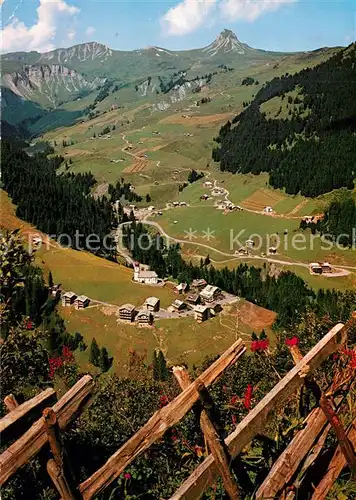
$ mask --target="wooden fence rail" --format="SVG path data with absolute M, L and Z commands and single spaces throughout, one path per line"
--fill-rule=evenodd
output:
M 48 441 L 43 418 L 40 418 L 22 436 L 4 451 L 0 457 L 0 485 L 3 485 L 5 481 L 21 467 L 33 458 Z M 91 394 L 94 384 L 92 377 L 86 375 L 75 384 L 53 407 L 58 419 L 59 427 L 63 430 L 75 416 Z
M 265 426 L 272 414 L 272 412 L 284 404 L 290 397 L 304 382 L 304 378 L 316 368 L 345 341 L 347 334 L 343 324 L 338 324 L 327 333 L 317 345 L 312 348 L 308 353 L 250 412 L 237 426 L 234 432 L 227 437 L 225 441 L 228 447 L 230 454 L 235 458 L 241 451 L 258 433 Z M 207 487 L 219 476 L 213 456 L 210 454 L 204 461 L 181 486 L 171 498 L 171 500 L 190 499 L 199 499 Z
M 196 388 L 201 385 L 208 386 L 218 379 L 227 368 L 235 363 L 240 356 L 247 350 L 240 338 L 226 351 L 201 375 L 170 403 L 155 413 L 148 422 L 115 453 L 111 456 L 105 464 L 90 477 L 81 484 L 79 488 L 84 500 L 89 499 L 100 492 L 122 473 L 131 462 L 147 449 L 156 441 L 162 437 L 167 430 L 178 423 L 185 415 L 199 398 L 199 393 Z

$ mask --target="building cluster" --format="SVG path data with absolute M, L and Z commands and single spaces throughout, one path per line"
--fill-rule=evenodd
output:
M 320 274 L 318 275 L 324 274 L 328 274 L 332 272 L 332 266 L 327 262 L 319 263 L 318 261 L 317 263 L 313 263 L 309 264 L 310 273 L 313 274 Z
M 90 301 L 89 298 L 84 295 L 81 295 L 77 296 L 74 292 L 70 291 L 63 293 L 61 297 L 62 305 L 63 307 L 70 306 L 74 305 L 74 306 L 76 310 L 80 310 L 85 308 L 89 305 Z M 52 295 L 54 291 L 52 286 Z
M 315 223 L 315 225 L 318 221 L 323 220 L 324 216 L 323 214 L 318 214 L 320 215 L 311 215 L 303 216 L 302 219 L 306 224 L 310 224 Z
M 120 320 L 129 323 L 135 323 L 139 326 L 152 326 L 154 318 L 153 313 L 159 311 L 160 307 L 160 300 L 156 297 L 148 297 L 145 301 L 142 307 L 137 310 L 134 305 L 130 304 L 125 304 L 118 308 L 118 320 Z
M 227 200 L 223 200 L 218 203 L 217 208 L 218 210 L 233 211 L 243 211 L 243 209 L 241 206 L 233 204 L 231 201 Z
M 218 287 L 210 285 L 203 279 L 195 279 L 191 284 L 189 288 L 189 294 L 185 300 L 175 299 L 168 309 L 172 312 L 180 313 L 185 310 L 193 310 L 195 319 L 200 323 L 207 320 L 221 310 L 221 306 L 217 301 L 223 297 L 221 290 Z M 180 294 L 188 292 L 188 285 L 185 283 L 180 283 L 175 288 L 176 293 Z

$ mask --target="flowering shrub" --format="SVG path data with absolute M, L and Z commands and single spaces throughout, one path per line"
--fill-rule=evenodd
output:
M 253 386 L 250 384 L 248 384 L 245 394 L 244 399 L 244 405 L 247 410 L 249 410 L 251 407 L 251 403 L 253 390 Z
M 269 339 L 265 338 L 267 339 L 257 340 L 253 340 L 251 344 L 251 351 L 254 352 L 259 352 L 267 350 L 269 346 Z
M 287 339 L 285 340 L 285 344 L 289 347 L 295 346 L 298 345 L 299 341 L 299 338 L 295 336 L 294 335 L 291 339 Z

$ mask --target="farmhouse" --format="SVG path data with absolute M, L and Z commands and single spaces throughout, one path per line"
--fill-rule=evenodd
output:
M 211 188 L 213 185 L 214 184 L 210 181 L 206 181 L 203 183 L 204 187 L 209 188 Z
M 133 276 L 134 281 L 147 284 L 156 285 L 158 282 L 158 277 L 155 271 L 152 271 L 148 270 L 148 266 L 140 265 L 139 263 L 135 263 L 134 268 L 134 278 Z
M 332 271 L 332 266 L 327 262 L 323 262 L 325 263 L 321 263 L 322 271 L 324 273 L 331 273 Z
M 269 248 L 268 251 L 269 254 L 276 254 L 277 252 L 277 248 L 272 246 L 272 247 Z
M 177 299 L 173 301 L 172 306 L 173 309 L 178 312 L 183 310 L 184 308 L 185 310 L 186 304 L 182 301 Z
M 84 296 L 85 295 L 81 295 L 77 297 L 74 302 L 75 308 L 76 310 L 80 310 L 83 309 L 88 306 L 90 301 L 89 301 L 88 297 Z
M 204 301 L 208 302 L 212 302 L 217 299 L 221 292 L 221 291 L 218 287 L 210 285 L 208 285 L 200 292 L 200 296 Z
M 266 213 L 271 213 L 273 212 L 273 208 L 271 206 L 268 206 L 264 207 L 263 211 Z
M 174 290 L 175 292 L 181 294 L 187 291 L 188 286 L 187 283 L 182 283 L 184 282 L 180 283 L 174 288 Z
M 207 284 L 207 282 L 203 279 L 194 279 L 191 284 L 192 287 L 195 288 L 200 289 L 204 288 Z
M 70 291 L 65 293 L 62 296 L 62 306 L 68 306 L 72 305 L 76 297 L 76 293 Z
M 204 194 L 200 196 L 200 199 L 203 200 L 208 200 L 209 199 L 209 195 L 208 194 Z
M 153 321 L 153 317 L 150 311 L 142 310 L 137 313 L 136 320 L 138 326 L 147 326 L 151 325 Z
M 124 320 L 122 321 L 132 322 L 134 321 L 135 313 L 135 308 L 136 307 L 131 304 L 125 304 L 120 307 L 119 308 L 118 313 L 119 311 L 119 319 Z
M 255 245 L 253 240 L 252 239 L 248 239 L 249 240 L 246 240 L 245 244 L 247 245 L 245 246 L 250 248 L 254 246 Z
M 150 297 L 146 299 L 144 303 L 144 308 L 148 311 L 154 312 L 159 311 L 160 307 L 160 300 L 156 297 Z
M 187 297 L 187 300 L 188 304 L 196 306 L 195 305 L 201 304 L 200 303 L 201 301 L 200 296 L 199 294 L 192 294 Z
M 209 319 L 210 315 L 210 309 L 208 306 L 197 305 L 194 309 L 194 313 L 196 321 L 200 323 Z
M 323 270 L 320 264 L 318 263 L 311 263 L 309 266 L 311 272 L 315 274 L 322 274 Z

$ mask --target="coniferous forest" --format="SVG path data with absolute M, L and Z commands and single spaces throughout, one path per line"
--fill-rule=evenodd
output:
M 213 153 L 213 159 L 219 163 L 222 171 L 259 174 L 267 171 L 270 175 L 270 184 L 276 188 L 286 188 L 286 193 L 314 197 L 341 187 L 352 189 L 355 175 L 356 125 L 356 104 L 355 91 L 356 69 L 356 45 L 352 44 L 347 48 L 338 52 L 328 60 L 313 68 L 305 69 L 298 73 L 275 78 L 264 85 L 250 105 L 239 115 L 222 127 L 216 140 L 218 144 Z M 259 106 L 278 95 L 290 110 L 287 118 L 268 118 Z M 285 94 L 294 91 L 300 92 L 294 99 L 289 95 L 287 99 Z
M 47 234 L 57 236 L 65 234 L 71 238 L 70 245 L 74 248 L 84 248 L 86 237 L 91 234 L 98 235 L 98 242 L 95 251 L 106 256 L 114 255 L 113 245 L 107 236 L 104 249 L 104 238 L 112 231 L 114 224 L 114 217 L 111 204 L 106 197 L 95 199 L 88 193 L 95 180 L 91 174 L 57 174 L 57 170 L 64 158 L 58 157 L 48 158 L 43 154 L 37 154 L 32 157 L 3 140 L 1 149 L 2 169 L 2 181 L 4 188 L 17 206 L 17 216 L 33 224 L 39 229 Z M 81 241 L 75 238 L 76 231 L 82 234 Z M 68 238 L 65 237 L 61 243 L 65 245 L 69 243 Z

